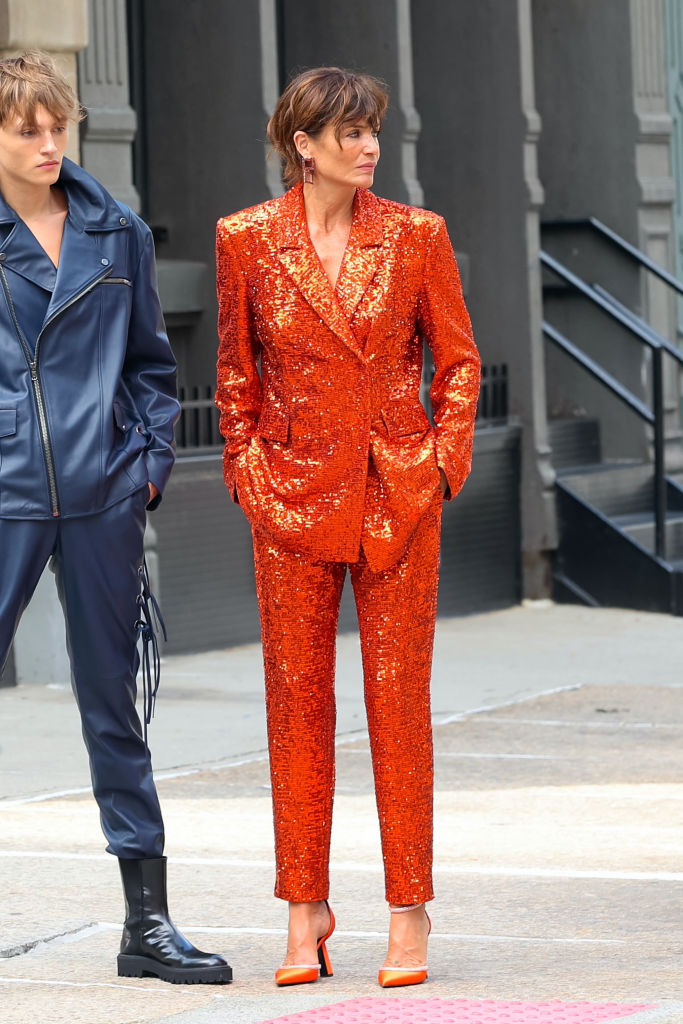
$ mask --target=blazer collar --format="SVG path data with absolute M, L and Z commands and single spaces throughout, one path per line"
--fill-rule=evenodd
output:
M 357 190 L 354 200 L 352 225 L 336 288 L 333 289 L 312 244 L 306 220 L 303 196 L 303 185 L 299 184 L 288 191 L 280 202 L 276 236 L 278 257 L 306 299 L 330 328 L 358 355 L 362 357 L 362 351 L 352 331 L 351 322 L 354 313 L 376 272 L 383 242 L 383 231 L 379 200 L 367 190 Z

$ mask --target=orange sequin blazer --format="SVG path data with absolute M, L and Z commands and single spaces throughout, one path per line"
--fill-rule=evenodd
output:
M 251 521 L 284 547 L 328 561 L 355 561 L 362 547 L 374 571 L 390 566 L 401 556 L 419 520 L 436 497 L 440 466 L 447 475 L 450 498 L 459 492 L 469 472 L 480 369 L 453 251 L 443 219 L 431 212 L 384 200 L 363 189 L 356 192 L 351 230 L 336 288 L 332 288 L 309 237 L 301 184 L 278 198 L 219 220 L 217 231 L 217 290 L 219 299 L 217 390 L 221 434 L 225 437 L 224 474 L 227 487 Z M 419 399 L 424 336 L 432 349 L 436 371 L 430 392 L 435 424 L 432 428 Z

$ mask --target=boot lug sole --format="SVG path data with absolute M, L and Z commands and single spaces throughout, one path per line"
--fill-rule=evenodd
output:
M 147 957 L 124 955 L 119 955 L 117 959 L 118 976 L 139 978 L 146 977 L 156 977 L 164 981 L 174 984 L 226 984 L 232 982 L 232 969 L 228 966 L 185 968 L 173 967 L 159 962 Z

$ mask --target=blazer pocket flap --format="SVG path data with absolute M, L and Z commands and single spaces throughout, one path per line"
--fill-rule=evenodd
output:
M 259 435 L 266 439 L 281 443 L 286 443 L 289 439 L 289 428 L 290 424 L 288 412 L 282 408 L 274 405 L 268 405 L 263 408 L 260 417 L 258 427 L 258 431 Z
M 0 409 L 0 437 L 5 437 L 13 435 L 16 433 L 16 425 L 17 413 L 16 409 Z
M 423 434 L 430 428 L 430 423 L 422 406 L 414 407 L 396 403 L 381 410 L 381 415 L 389 435 L 396 436 L 403 436 L 415 434 Z

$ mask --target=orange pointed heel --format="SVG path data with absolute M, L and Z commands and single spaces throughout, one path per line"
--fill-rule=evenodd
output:
M 334 931 L 336 923 L 334 915 L 327 901 L 324 901 L 330 915 L 330 925 L 327 933 L 318 939 L 317 946 L 318 964 L 302 964 L 283 967 L 278 968 L 275 973 L 275 981 L 278 986 L 283 986 L 316 982 L 319 977 L 328 977 L 333 975 L 331 963 L 327 949 L 326 943 Z
M 426 964 L 408 968 L 395 967 L 389 968 L 381 968 L 378 973 L 378 983 L 382 988 L 404 986 L 421 984 L 428 979 L 428 969 Z M 391 914 L 405 912 L 415 909 L 415 906 L 389 908 Z M 431 932 L 432 923 L 425 908 L 425 914 L 429 925 L 428 936 Z

